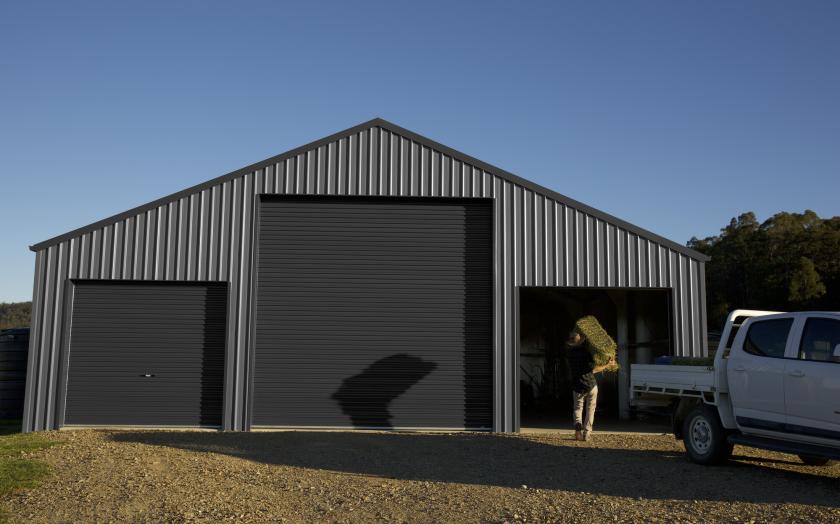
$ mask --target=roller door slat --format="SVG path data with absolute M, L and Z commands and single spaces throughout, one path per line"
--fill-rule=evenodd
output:
M 143 283 L 97 282 L 80 282 L 75 285 L 71 329 L 65 424 L 184 426 L 216 426 L 221 425 L 227 300 L 227 287 L 220 284 L 197 284 L 169 282 Z M 140 377 L 148 373 L 154 377 Z
M 492 421 L 492 307 L 493 301 L 492 210 L 488 202 L 472 200 L 426 201 L 357 198 L 344 200 L 315 198 L 307 199 L 265 199 L 260 204 L 257 273 L 257 289 L 253 424 L 257 426 L 322 426 L 490 428 Z

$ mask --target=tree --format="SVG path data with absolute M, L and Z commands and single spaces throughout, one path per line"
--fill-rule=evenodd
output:
M 711 257 L 707 265 L 707 307 L 710 329 L 718 329 L 730 310 L 738 308 L 745 308 L 786 311 L 808 309 L 840 310 L 840 216 L 822 220 L 814 211 L 807 210 L 801 214 L 780 212 L 759 224 L 754 213 L 748 212 L 732 219 L 719 235 L 702 239 L 692 238 L 687 245 Z
M 788 301 L 797 303 L 806 302 L 810 300 L 818 298 L 826 293 L 826 287 L 822 282 L 819 275 L 815 269 L 814 263 L 808 257 L 800 257 L 800 261 L 799 266 L 792 275 L 789 290 Z
M 31 308 L 33 303 L 29 302 L 23 302 L 19 303 L 0 303 L 0 329 L 30 327 Z

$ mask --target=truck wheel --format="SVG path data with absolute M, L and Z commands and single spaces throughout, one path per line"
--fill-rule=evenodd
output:
M 798 455 L 802 462 L 807 465 L 812 466 L 824 466 L 830 464 L 831 460 L 827 458 L 808 455 Z
M 683 439 L 687 453 L 693 462 L 705 465 L 717 464 L 730 458 L 734 445 L 728 442 L 726 432 L 722 425 L 716 412 L 708 406 L 702 404 L 694 408 L 685 419 L 683 425 Z

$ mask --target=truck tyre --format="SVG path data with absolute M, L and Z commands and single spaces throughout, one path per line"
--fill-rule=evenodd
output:
M 825 466 L 829 464 L 831 460 L 827 458 L 814 456 L 810 455 L 798 455 L 802 462 L 807 465 L 812 466 Z
M 703 404 L 694 408 L 683 421 L 683 439 L 686 450 L 691 460 L 696 463 L 706 465 L 717 464 L 728 459 L 732 455 L 733 445 L 727 439 L 727 435 L 715 410 Z

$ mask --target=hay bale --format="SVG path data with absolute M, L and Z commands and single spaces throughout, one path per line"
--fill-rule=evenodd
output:
M 588 315 L 577 320 L 575 327 L 579 332 L 585 336 L 588 349 L 592 352 L 596 366 L 601 366 L 605 365 L 612 359 L 616 359 L 617 348 L 617 344 L 601 325 L 594 316 Z M 618 371 L 618 365 L 616 364 L 607 369 L 607 371 Z

